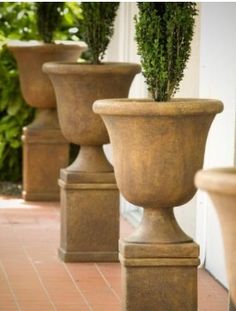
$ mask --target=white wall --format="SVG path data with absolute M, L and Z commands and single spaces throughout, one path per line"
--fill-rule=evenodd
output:
M 236 26 L 236 3 L 201 3 L 201 10 L 200 57 L 200 97 L 215 98 L 222 100 L 224 104 L 224 112 L 217 116 L 210 131 L 206 150 L 205 167 L 209 167 L 230 166 L 234 165 L 235 151 L 235 118 L 236 96 L 236 36 L 235 32 Z M 226 286 L 226 281 L 224 259 L 224 252 L 218 220 L 211 203 L 205 194 L 199 193 L 197 201 L 198 208 L 197 225 L 197 239 L 203 242 L 205 235 L 206 253 L 206 268 L 219 280 Z

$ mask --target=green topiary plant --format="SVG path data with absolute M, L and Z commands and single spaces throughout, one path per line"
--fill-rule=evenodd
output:
M 36 8 L 36 19 L 38 31 L 40 36 L 45 43 L 52 43 L 53 41 L 53 35 L 55 31 L 59 26 L 61 22 L 62 18 L 62 12 L 64 8 L 65 3 L 63 2 L 37 2 L 36 4 L 35 2 Z
M 155 101 L 168 101 L 175 93 L 178 90 L 179 84 L 183 77 L 183 73 L 190 55 L 191 47 L 191 43 L 194 31 L 195 16 L 197 15 L 196 4 L 189 2 L 141 2 L 138 3 L 139 13 L 135 18 L 136 24 L 136 39 L 138 47 L 138 53 L 141 57 L 141 64 L 143 69 L 143 73 L 152 96 Z
M 103 58 L 109 43 L 114 31 L 114 22 L 119 4 L 118 2 L 82 2 L 81 5 L 83 19 L 79 25 L 80 38 L 87 43 L 88 47 L 88 51 L 86 53 L 90 62 L 94 64 L 99 64 Z

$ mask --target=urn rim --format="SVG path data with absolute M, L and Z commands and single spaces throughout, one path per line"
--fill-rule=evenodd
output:
M 222 193 L 236 196 L 236 168 L 234 167 L 222 167 L 218 168 L 215 168 L 203 170 L 198 171 L 195 176 L 195 184 L 198 188 L 202 190 L 207 191 L 214 193 Z
M 64 50 L 67 48 L 71 50 L 80 48 L 81 50 L 85 50 L 87 49 L 87 45 L 85 42 L 81 41 L 61 40 L 56 40 L 52 43 L 44 43 L 43 41 L 33 40 L 26 41 L 16 40 L 9 40 L 7 43 L 7 47 L 12 51 L 22 51 L 26 49 L 29 50 L 45 51 L 52 50 L 56 50 L 60 49 Z
M 103 115 L 116 115 L 123 116 L 121 115 L 134 116 L 177 116 L 190 115 L 209 114 L 213 114 L 220 113 L 223 109 L 223 104 L 220 100 L 212 99 L 185 98 L 184 98 L 175 98 L 170 101 L 166 102 L 156 102 L 150 99 L 108 99 L 98 100 L 94 102 L 93 107 L 94 112 Z
M 120 62 L 105 62 L 101 64 L 93 64 L 78 62 L 46 62 L 42 67 L 44 72 L 48 73 L 57 74 L 61 74 L 61 75 L 70 73 L 71 74 L 98 74 L 96 73 L 103 74 L 112 73 L 114 72 L 122 74 L 136 74 L 141 72 L 141 67 L 138 63 Z

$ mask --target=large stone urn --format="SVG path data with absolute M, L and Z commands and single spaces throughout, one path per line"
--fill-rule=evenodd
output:
M 99 65 L 64 63 L 48 63 L 43 66 L 43 70 L 48 73 L 54 86 L 57 100 L 59 120 L 64 136 L 72 143 L 80 145 L 80 151 L 74 163 L 66 169 L 61 170 L 59 183 L 61 188 L 61 243 L 58 255 L 65 261 L 118 261 L 119 220 L 119 194 L 114 175 L 113 168 L 106 158 L 103 151 L 103 144 L 109 143 L 109 137 L 104 124 L 99 116 L 93 113 L 92 104 L 97 99 L 123 97 L 127 97 L 133 78 L 140 70 L 140 66 L 135 64 L 121 63 L 107 63 Z
M 173 213 L 173 207 L 184 204 L 192 198 L 196 191 L 193 180 L 196 172 L 203 164 L 205 145 L 209 129 L 216 113 L 222 111 L 222 102 L 214 100 L 174 100 L 166 103 L 141 100 L 117 99 L 96 101 L 93 108 L 96 113 L 100 114 L 108 130 L 112 147 L 115 174 L 118 187 L 125 198 L 130 202 L 144 208 L 143 220 L 135 232 L 120 243 L 120 259 L 122 266 L 123 304 L 123 310 L 130 311 L 156 310 L 161 311 L 171 311 L 182 310 L 197 311 L 197 272 L 199 249 L 194 241 L 183 232 L 177 223 Z
M 23 42 L 19 41 L 13 41 L 8 43 L 8 47 L 15 57 L 17 62 L 20 78 L 21 91 L 26 102 L 37 109 L 36 119 L 29 125 L 23 129 L 23 198 L 28 201 L 32 201 L 59 200 L 59 189 L 57 182 L 60 168 L 64 167 L 68 165 L 69 145 L 61 133 L 58 121 L 54 91 L 50 81 L 46 74 L 42 72 L 42 64 L 48 61 L 76 61 L 86 46 L 83 42 L 73 43 L 75 42 L 59 42 L 55 44 L 47 44 L 36 41 Z
M 229 291 L 230 295 L 229 304 L 229 311 L 236 311 L 236 209 L 236 168 L 219 168 L 217 169 L 211 169 L 200 171 L 196 174 L 195 181 L 197 187 L 202 190 L 207 191 L 215 207 L 220 221 L 224 244 L 226 261 L 227 272 L 229 283 Z

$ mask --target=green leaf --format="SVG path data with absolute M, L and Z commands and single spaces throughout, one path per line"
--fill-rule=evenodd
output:
M 15 149 L 18 149 L 22 144 L 20 140 L 13 140 L 12 142 L 11 140 L 10 146 Z
M 19 98 L 17 98 L 14 102 L 8 105 L 7 112 L 10 116 L 13 116 L 17 114 L 20 110 L 22 106 L 21 107 L 21 102 Z

